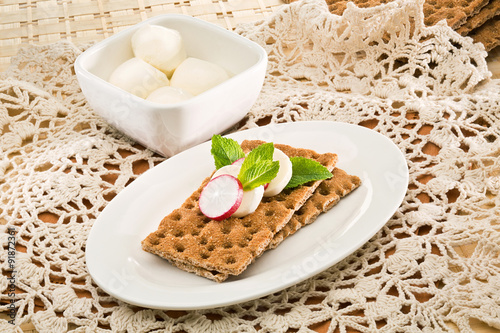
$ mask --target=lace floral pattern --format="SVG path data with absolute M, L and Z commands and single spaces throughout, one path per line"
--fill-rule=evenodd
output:
M 390 138 L 405 153 L 410 171 L 410 183 L 403 204 L 383 228 L 366 244 L 336 265 L 314 277 L 278 293 L 252 301 L 217 309 L 190 311 L 163 311 L 134 307 L 113 298 L 98 288 L 87 273 L 84 257 L 86 237 L 100 211 L 121 190 L 139 176 L 137 169 L 152 167 L 164 159 L 139 146 L 109 126 L 89 108 L 80 90 L 71 65 L 82 49 L 67 43 L 24 49 L 0 78 L 0 218 L 2 231 L 0 261 L 4 274 L 0 279 L 2 311 L 8 311 L 8 228 L 16 228 L 16 287 L 17 325 L 31 321 L 39 332 L 155 332 L 284 332 L 290 331 L 310 332 L 315 324 L 330 321 L 329 332 L 353 329 L 363 332 L 450 332 L 450 323 L 466 333 L 473 318 L 500 329 L 500 230 L 499 223 L 500 193 L 500 81 L 489 79 L 483 47 L 453 32 L 445 23 L 426 28 L 422 22 L 422 1 L 399 1 L 369 9 L 359 9 L 350 4 L 342 17 L 330 14 L 322 0 L 305 0 L 286 5 L 266 20 L 239 25 L 235 31 L 263 45 L 269 54 L 268 74 L 260 97 L 238 130 L 269 123 L 311 120 L 333 120 L 368 126 Z M 463 256 L 458 247 L 473 244 L 472 256 Z M 2 319 L 0 330 L 12 329 L 12 325 Z

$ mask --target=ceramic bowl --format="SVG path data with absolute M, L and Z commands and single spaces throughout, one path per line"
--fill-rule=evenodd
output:
M 261 91 L 267 66 L 267 54 L 261 46 L 233 32 L 205 21 L 190 16 L 177 14 L 169 14 L 156 16 L 124 30 L 94 45 L 81 54 L 75 62 L 75 71 L 83 93 L 91 107 L 110 124 L 144 146 L 166 157 L 171 156 L 211 138 L 212 135 L 223 132 L 245 117 Z M 215 63 L 227 70 L 231 74 L 229 79 L 210 89 L 187 100 L 173 104 L 162 104 L 151 102 L 120 89 L 107 81 L 116 67 L 134 56 L 131 45 L 131 36 L 144 24 L 159 25 L 179 31 L 182 37 L 187 55 Z

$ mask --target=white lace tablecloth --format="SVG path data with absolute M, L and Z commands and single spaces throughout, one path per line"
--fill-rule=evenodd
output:
M 163 158 L 139 146 L 110 126 L 90 109 L 80 91 L 72 65 L 83 48 L 67 43 L 23 49 L 0 79 L 0 202 L 1 242 L 1 311 L 7 313 L 12 302 L 17 309 L 14 327 L 7 319 L 0 320 L 0 332 L 19 331 L 22 324 L 30 321 L 39 332 L 309 332 L 319 323 L 329 322 L 328 332 L 449 332 L 454 325 L 462 332 L 471 332 L 471 321 L 476 319 L 500 330 L 500 81 L 490 79 L 483 47 L 453 32 L 445 23 L 430 27 L 423 26 L 422 1 L 395 1 L 383 6 L 362 10 L 350 5 L 342 17 L 331 15 L 322 0 L 304 0 L 283 6 L 266 20 L 238 26 L 236 32 L 261 44 L 269 54 L 269 69 L 261 95 L 239 130 L 269 123 L 313 120 L 332 120 L 368 126 L 388 137 L 406 154 L 411 179 L 406 197 L 397 212 L 374 237 L 346 259 L 314 277 L 273 295 L 223 308 L 182 312 L 135 308 L 108 295 L 98 288 L 87 272 L 84 257 L 86 239 L 96 217 L 116 194 L 140 175 L 139 171 L 161 162 Z M 17 245 L 14 258 L 8 250 L 12 229 Z M 9 295 L 11 270 L 15 268 L 15 297 Z M 473 244 L 472 256 L 464 256 L 457 248 Z

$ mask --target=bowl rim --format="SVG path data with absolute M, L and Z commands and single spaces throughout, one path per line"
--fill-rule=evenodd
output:
M 176 109 L 192 103 L 194 103 L 215 91 L 223 89 L 228 86 L 236 79 L 247 73 L 258 70 L 256 69 L 262 65 L 267 68 L 268 55 L 264 48 L 255 42 L 232 31 L 224 28 L 215 24 L 186 14 L 171 13 L 157 15 L 135 24 L 120 31 L 111 36 L 104 39 L 91 46 L 80 54 L 75 60 L 74 67 L 76 75 L 84 77 L 89 80 L 96 80 L 104 84 L 119 93 L 124 94 L 134 102 L 143 103 L 151 108 L 155 108 L 163 110 Z M 124 90 L 112 84 L 106 80 L 89 71 L 82 63 L 86 59 L 106 46 L 113 43 L 114 41 L 146 24 L 155 24 L 155 22 L 161 22 L 171 19 L 183 20 L 187 22 L 193 22 L 206 28 L 211 29 L 247 46 L 256 52 L 257 60 L 253 65 L 234 75 L 225 81 L 205 91 L 186 100 L 170 104 L 165 104 L 149 101 Z

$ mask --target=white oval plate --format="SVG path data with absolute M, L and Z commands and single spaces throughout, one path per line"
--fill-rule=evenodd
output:
M 299 147 L 313 149 L 320 153 L 333 152 L 339 155 L 338 167 L 362 179 L 362 185 L 342 200 L 328 212 L 319 216 L 314 223 L 303 228 L 280 244 L 278 248 L 266 252 L 237 277 L 232 277 L 224 282 L 217 283 L 173 267 L 166 260 L 141 250 L 141 241 L 151 232 L 155 231 L 162 218 L 182 203 L 214 169 L 209 141 L 176 155 L 147 171 L 117 195 L 99 215 L 90 232 L 86 247 L 86 260 L 89 272 L 96 283 L 109 294 L 128 303 L 149 308 L 185 310 L 218 307 L 242 302 L 270 294 L 300 282 L 330 267 L 356 250 L 371 238 L 392 216 L 403 200 L 408 184 L 408 169 L 404 156 L 393 142 L 376 132 L 360 126 L 327 121 L 312 121 L 269 125 L 228 135 L 240 142 L 245 139 L 257 139 Z

